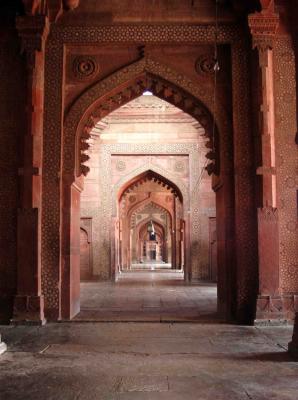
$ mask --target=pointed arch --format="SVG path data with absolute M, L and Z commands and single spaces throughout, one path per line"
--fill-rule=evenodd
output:
M 121 179 L 114 185 L 112 193 L 112 198 L 120 198 L 119 194 L 123 189 L 128 187 L 132 181 L 139 179 L 143 176 L 145 176 L 149 171 L 159 177 L 167 181 L 170 186 L 177 188 L 184 210 L 189 210 L 189 203 L 190 199 L 189 192 L 187 188 L 183 182 L 179 178 L 172 176 L 172 174 L 165 170 L 155 165 L 149 164 L 145 164 L 134 170 L 129 174 L 125 176 Z M 115 201 L 113 204 L 113 215 L 116 216 L 117 212 L 117 205 Z
M 212 96 L 201 88 L 198 84 L 170 68 L 150 58 L 145 58 L 123 68 L 106 78 L 96 83 L 80 95 L 69 110 L 65 118 L 64 129 L 63 158 L 63 171 L 66 175 L 73 174 L 75 178 L 88 173 L 88 167 L 84 164 L 89 158 L 86 152 L 89 146 L 88 141 L 92 129 L 97 122 L 111 112 L 139 96 L 145 91 L 149 90 L 158 97 L 174 105 L 198 120 L 205 130 L 205 134 L 208 139 L 207 147 L 211 149 L 206 156 L 211 161 L 207 169 L 209 173 L 219 173 L 219 136 L 217 127 L 222 119 L 219 113 L 216 121 L 210 111 L 213 107 Z M 212 129 L 215 122 L 215 130 Z
M 119 193 L 118 194 L 119 201 L 123 195 L 127 192 L 128 192 L 141 183 L 148 180 L 156 182 L 164 187 L 166 187 L 172 192 L 176 198 L 177 196 L 182 203 L 183 201 L 183 197 L 181 192 L 177 185 L 173 182 L 172 182 L 165 177 L 150 169 L 136 176 L 130 180 L 121 188 Z
M 171 225 L 172 223 L 172 216 L 170 211 L 156 202 L 151 199 L 152 198 L 148 198 L 136 204 L 130 209 L 128 213 L 128 217 L 131 222 L 131 227 L 136 226 L 140 223 L 135 223 L 134 219 L 137 212 L 142 211 L 147 205 L 152 204 L 154 207 L 155 205 L 157 209 L 161 210 L 166 214 L 168 215 Z

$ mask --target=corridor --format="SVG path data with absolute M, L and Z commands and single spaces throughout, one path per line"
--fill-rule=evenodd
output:
M 120 321 L 127 322 L 131 321 L 152 322 L 185 322 L 189 321 L 196 322 L 213 321 L 217 320 L 216 310 L 217 304 L 216 284 L 206 282 L 186 284 L 183 278 L 183 272 L 176 270 L 170 270 L 153 269 L 157 267 L 152 264 L 152 270 L 137 270 L 122 272 L 116 282 L 91 282 L 81 283 L 81 312 L 76 316 L 75 321 Z

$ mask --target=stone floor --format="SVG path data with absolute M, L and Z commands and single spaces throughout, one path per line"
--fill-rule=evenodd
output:
M 8 345 L 8 351 L 0 357 L 0 398 L 6 400 L 143 400 L 298 400 L 298 364 L 286 354 L 286 348 L 292 332 L 292 327 L 246 327 L 221 324 L 187 323 L 106 323 L 101 322 L 75 323 L 63 323 L 49 324 L 43 327 L 5 326 L 0 327 L 4 339 Z
M 133 270 L 148 270 L 148 269 L 152 270 L 161 269 L 171 269 L 171 264 L 162 262 L 163 263 L 157 262 L 146 262 L 144 263 L 132 263 L 131 268 Z
M 75 319 L 77 321 L 132 321 L 153 322 L 194 321 L 212 321 L 216 320 L 217 295 L 216 284 L 209 283 L 185 284 L 182 272 L 177 271 L 156 270 L 152 271 L 141 270 L 122 273 L 116 283 L 106 282 L 81 283 L 81 311 Z
M 298 400 L 298 364 L 287 354 L 286 349 L 292 333 L 292 327 L 245 327 L 220 323 L 216 316 L 216 286 L 211 284 L 185 285 L 180 272 L 138 272 L 134 271 L 121 276 L 117 284 L 82 283 L 82 311 L 74 322 L 50 323 L 43 327 L 31 326 L 0 326 L 0 330 L 9 350 L 0 357 L 0 399 L 9 400 L 188 400 Z

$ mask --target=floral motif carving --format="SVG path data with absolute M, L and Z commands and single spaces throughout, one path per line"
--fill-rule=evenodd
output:
M 211 55 L 202 55 L 196 60 L 195 67 L 197 73 L 200 74 L 213 74 L 215 70 L 214 70 L 216 63 L 216 62 L 215 58 Z
M 185 163 L 182 161 L 177 161 L 174 166 L 174 170 L 177 172 L 184 172 L 185 168 Z
M 268 48 L 273 48 L 273 39 L 275 35 L 278 28 L 279 22 L 279 15 L 275 13 L 271 6 L 267 9 L 266 9 L 259 13 L 255 13 L 248 16 L 248 21 L 251 32 L 253 39 L 253 47 L 257 47 L 263 51 Z
M 118 160 L 116 164 L 116 168 L 117 170 L 122 172 L 123 171 L 126 169 L 126 165 L 125 161 L 121 160 Z
M 92 57 L 88 56 L 79 56 L 74 59 L 73 64 L 73 70 L 74 76 L 78 79 L 88 79 L 97 74 L 99 69 L 99 67 L 97 61 Z

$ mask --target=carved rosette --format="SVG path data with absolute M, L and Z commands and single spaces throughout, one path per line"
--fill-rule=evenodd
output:
M 214 57 L 214 56 L 206 54 L 204 55 L 199 56 L 195 63 L 195 68 L 196 72 L 200 75 L 210 75 L 214 74 L 215 70 L 216 61 Z
M 98 72 L 99 71 L 99 67 L 97 62 L 93 57 L 89 56 L 79 56 L 74 59 L 73 64 L 73 73 L 75 77 L 76 78 L 81 80 L 93 78 Z

